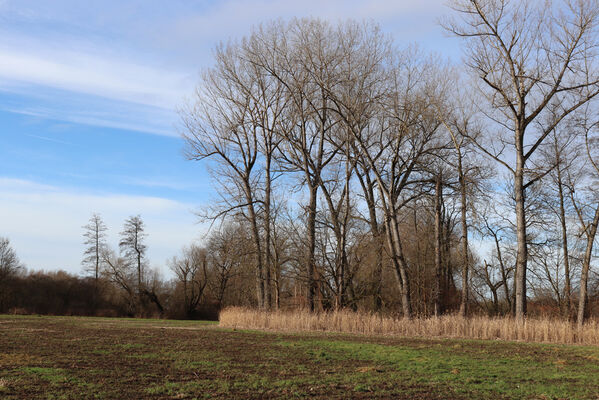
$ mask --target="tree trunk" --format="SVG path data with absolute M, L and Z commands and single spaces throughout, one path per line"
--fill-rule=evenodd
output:
M 271 253 L 271 175 L 271 161 L 270 154 L 266 156 L 265 177 L 264 220 L 264 224 L 265 238 L 264 242 L 265 256 L 265 296 L 266 294 L 265 304 L 267 309 L 272 309 L 271 269 L 272 260 Z
M 459 180 L 461 199 L 461 221 L 462 235 L 461 239 L 462 247 L 462 291 L 459 315 L 463 317 L 467 315 L 468 311 L 469 291 L 469 251 L 468 234 L 467 211 L 467 188 L 463 171 L 461 152 L 458 152 L 458 164 Z
M 392 249 L 396 277 L 398 281 L 402 300 L 402 309 L 404 318 L 411 319 L 412 315 L 412 309 L 411 304 L 409 279 L 407 273 L 408 266 L 404 256 L 399 231 L 397 216 L 394 214 L 387 218 L 388 220 L 388 228 L 389 244 Z
M 570 320 L 572 317 L 574 306 L 571 294 L 571 285 L 570 268 L 569 257 L 568 242 L 566 221 L 564 201 L 563 187 L 560 164 L 557 167 L 557 178 L 559 201 L 559 210 L 560 214 L 559 217 L 561 226 L 562 242 L 562 251 L 564 259 L 564 263 L 565 285 L 564 289 L 565 299 L 565 310 L 563 310 L 564 315 Z
M 312 184 L 310 188 L 310 196 L 307 225 L 308 235 L 307 273 L 308 285 L 307 298 L 309 309 L 312 313 L 315 309 L 315 296 L 316 292 L 315 277 L 315 252 L 316 234 L 315 230 L 316 226 L 316 220 L 317 194 L 318 188 L 316 185 Z
M 382 308 L 382 289 L 383 267 L 383 243 L 381 239 L 380 234 L 377 233 L 374 237 L 376 249 L 375 256 L 376 254 L 376 261 L 374 281 L 375 281 L 374 306 L 374 311 L 380 311 Z
M 382 239 L 380 230 L 377 218 L 373 184 L 366 170 L 364 176 L 361 175 L 358 168 L 355 169 L 356 173 L 363 190 L 369 214 L 369 222 L 372 238 L 375 243 L 376 249 L 375 253 L 376 257 L 373 280 L 374 280 L 373 306 L 375 311 L 380 311 L 382 307 L 382 298 L 381 294 L 382 286 L 383 259 L 384 243 Z
M 261 243 L 256 212 L 253 202 L 254 201 L 251 190 L 249 181 L 245 180 L 245 187 L 248 204 L 248 210 L 250 222 L 252 230 L 252 238 L 254 242 L 256 257 L 256 276 L 257 298 L 259 308 L 264 308 L 265 304 L 264 302 L 265 296 L 264 278 L 262 253 L 261 248 Z
M 439 173 L 436 178 L 435 187 L 435 203 L 434 201 L 435 208 L 435 275 L 434 298 L 434 315 L 438 316 L 442 314 L 442 274 L 442 217 L 441 215 L 442 209 L 441 205 L 442 201 L 442 180 L 441 173 Z
M 517 320 L 523 320 L 527 311 L 526 286 L 526 279 L 528 251 L 527 244 L 525 207 L 524 170 L 523 145 L 519 142 L 517 152 L 517 163 L 515 172 L 514 187 L 516 218 L 517 242 L 516 275 L 515 280 L 516 303 L 515 316 Z
M 588 297 L 587 288 L 591 257 L 596 234 L 599 221 L 599 205 L 598 203 L 592 223 L 586 227 L 587 241 L 580 281 L 580 289 L 577 322 L 579 328 L 581 328 L 585 319 Z

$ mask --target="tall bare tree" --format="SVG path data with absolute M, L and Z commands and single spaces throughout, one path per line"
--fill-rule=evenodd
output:
M 101 270 L 101 254 L 106 245 L 106 234 L 107 228 L 100 215 L 94 213 L 87 224 L 83 226 L 84 230 L 84 245 L 87 246 L 84 252 L 84 257 L 82 262 L 86 271 L 91 272 L 94 278 L 95 285 L 97 289 Z
M 526 190 L 550 170 L 537 170 L 533 168 L 535 153 L 561 121 L 599 93 L 599 75 L 596 68 L 597 50 L 597 27 L 599 8 L 595 0 L 534 1 L 486 0 L 453 0 L 450 4 L 460 16 L 446 24 L 447 30 L 467 41 L 466 55 L 468 67 L 480 80 L 480 90 L 487 100 L 483 110 L 490 121 L 490 127 L 496 127 L 499 133 L 488 144 L 478 143 L 481 150 L 506 168 L 512 176 L 515 205 L 518 249 L 516 271 L 516 317 L 522 319 L 526 313 L 526 276 L 528 256 L 528 239 L 526 229 Z
M 338 150 L 328 140 L 335 126 L 335 116 L 329 111 L 330 95 L 330 84 L 334 77 L 334 67 L 338 60 L 339 54 L 332 43 L 337 41 L 335 33 L 329 24 L 316 20 L 293 20 L 288 23 L 277 22 L 265 27 L 257 33 L 270 51 L 252 59 L 262 70 L 278 80 L 285 89 L 288 104 L 285 116 L 288 120 L 287 128 L 278 132 L 284 139 L 280 144 L 282 162 L 288 171 L 300 172 L 302 183 L 306 186 L 309 198 L 306 208 L 307 217 L 306 274 L 308 289 L 308 305 L 311 310 L 315 310 L 316 281 L 317 277 L 315 260 L 316 248 L 316 219 L 319 187 L 321 187 L 323 170 L 334 158 Z
M 542 151 L 548 165 L 554 165 L 552 172 L 548 175 L 550 184 L 547 188 L 547 206 L 557 218 L 559 229 L 557 233 L 560 251 L 557 270 L 552 273 L 556 278 L 549 279 L 557 290 L 556 297 L 564 299 L 560 303 L 563 315 L 570 319 L 574 317 L 574 303 L 572 277 L 573 279 L 572 265 L 573 257 L 570 250 L 573 241 L 571 235 L 573 230 L 569 220 L 573 219 L 573 213 L 571 199 L 572 191 L 579 189 L 574 187 L 579 179 L 572 179 L 576 176 L 580 178 L 580 172 L 585 170 L 582 164 L 583 156 L 580 144 L 579 129 L 569 123 L 554 130 Z M 563 272 L 563 289 L 559 288 L 557 277 L 561 276 Z M 547 265 L 547 256 L 540 260 L 543 265 Z M 563 271 L 558 270 L 563 264 Z
M 275 129 L 282 107 L 280 84 L 275 80 L 270 80 L 256 66 L 255 60 L 247 60 L 258 45 L 255 38 L 251 43 L 235 44 L 218 47 L 215 52 L 216 65 L 204 73 L 201 84 L 196 91 L 195 101 L 181 112 L 185 130 L 184 135 L 187 145 L 186 153 L 189 159 L 200 160 L 212 158 L 218 165 L 212 169 L 222 186 L 221 196 L 223 201 L 210 218 L 220 218 L 237 212 L 245 216 L 252 229 L 256 263 L 256 293 L 260 307 L 271 306 L 270 262 L 271 236 L 270 214 L 272 183 L 272 165 L 274 153 L 278 144 Z M 260 222 L 260 204 L 264 205 L 264 227 Z M 264 184 L 261 175 L 262 171 L 266 176 L 264 196 L 260 193 Z M 262 227 L 266 233 L 266 240 L 261 239 Z M 259 164 L 262 155 L 264 163 L 263 169 Z
M 129 217 L 124 224 L 123 230 L 120 234 L 121 238 L 119 242 L 119 246 L 126 262 L 133 267 L 136 272 L 136 288 L 139 300 L 141 301 L 145 286 L 145 274 L 146 266 L 145 257 L 147 246 L 143 243 L 146 236 L 144 223 L 140 215 Z
M 577 314 L 577 323 L 580 328 L 587 316 L 588 306 L 588 281 L 594 246 L 599 225 L 599 191 L 597 191 L 597 183 L 599 179 L 599 136 L 598 131 L 599 123 L 588 123 L 589 118 L 582 118 L 582 129 L 584 137 L 584 146 L 589 166 L 588 176 L 584 177 L 585 182 L 588 187 L 585 201 L 575 196 L 574 191 L 570 191 L 571 199 L 577 213 L 582 234 L 586 241 L 581 270 L 579 300 Z
M 471 263 L 471 250 L 469 244 L 469 214 L 472 210 L 476 194 L 481 191 L 482 184 L 491 174 L 484 161 L 477 158 L 475 154 L 476 149 L 471 139 L 480 137 L 481 128 L 478 123 L 473 99 L 468 97 L 460 88 L 469 87 L 457 75 L 454 79 L 448 79 L 448 83 L 454 85 L 457 89 L 453 90 L 452 94 L 438 103 L 439 116 L 450 137 L 453 150 L 445 161 L 457 174 L 460 205 L 460 214 L 461 236 L 460 240 L 462 264 L 461 278 L 461 294 L 459 314 L 464 316 L 468 313 L 469 295 L 469 279 Z

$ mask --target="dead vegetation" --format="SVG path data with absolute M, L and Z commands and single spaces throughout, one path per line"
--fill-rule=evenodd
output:
M 517 341 L 565 344 L 599 345 L 599 324 L 596 320 L 588 321 L 580 328 L 574 324 L 560 319 L 540 318 L 528 318 L 522 321 L 507 317 L 492 317 L 477 316 L 468 318 L 455 315 L 447 315 L 436 317 L 408 319 L 396 318 L 369 313 L 357 313 L 349 311 L 337 311 L 314 313 L 303 311 L 262 311 L 236 307 L 224 309 L 220 315 L 220 326 L 241 329 L 259 329 L 300 332 L 315 331 L 338 332 L 371 335 L 389 335 L 407 337 L 430 337 Z

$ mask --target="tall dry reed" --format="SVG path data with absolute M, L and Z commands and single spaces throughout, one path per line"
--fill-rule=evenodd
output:
M 494 318 L 479 316 L 465 318 L 455 315 L 407 320 L 367 313 L 358 313 L 347 311 L 337 311 L 314 313 L 303 311 L 262 311 L 236 307 L 224 309 L 220 314 L 220 326 L 229 328 L 271 330 L 291 332 L 319 331 L 324 332 L 336 332 L 371 335 L 389 335 L 407 337 L 450 338 L 459 338 L 573 344 L 599 345 L 599 322 L 590 320 L 579 330 L 576 325 L 564 320 L 531 318 L 520 321 L 507 317 L 498 317 Z

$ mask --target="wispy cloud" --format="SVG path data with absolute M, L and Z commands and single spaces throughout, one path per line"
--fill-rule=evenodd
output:
M 27 136 L 42 140 L 59 144 L 68 145 L 68 146 L 72 145 L 71 143 L 56 139 L 48 137 L 37 135 L 30 134 L 26 134 L 26 136 Z
M 0 78 L 6 81 L 38 85 L 117 100 L 171 109 L 179 102 L 185 90 L 184 84 L 189 78 L 187 74 L 124 61 L 108 54 L 94 54 L 63 48 L 54 48 L 50 50 L 40 43 L 12 38 L 13 45 L 0 45 Z
M 425 33 L 438 28 L 435 23 L 435 17 L 445 11 L 444 0 L 399 1 L 377 0 L 308 0 L 301 2 L 282 0 L 229 0 L 201 2 L 173 0 L 166 9 L 161 3 L 138 0 L 122 1 L 82 2 L 76 0 L 30 1 L 4 0 L 0 5 L 0 91 L 14 92 L 24 95 L 36 93 L 41 88 L 46 91 L 58 90 L 64 100 L 76 96 L 77 101 L 55 107 L 51 101 L 40 107 L 22 106 L 9 108 L 12 111 L 71 122 L 172 135 L 172 126 L 177 119 L 173 112 L 192 91 L 197 82 L 199 70 L 211 63 L 211 50 L 217 42 L 239 37 L 247 33 L 251 26 L 271 19 L 310 16 L 336 20 L 348 18 L 373 20 L 382 23 L 384 29 L 395 33 L 399 40 L 411 42 L 422 39 Z M 92 97 L 93 107 L 89 107 L 83 96 Z M 107 99 L 114 104 L 96 102 L 97 98 Z M 162 122 L 168 111 L 169 124 Z M 115 112 L 119 105 L 127 112 Z
M 160 114 L 166 114 L 159 111 L 154 113 L 149 110 L 142 109 L 126 104 L 121 104 L 120 111 L 127 110 L 131 111 L 131 114 L 127 114 L 124 118 L 116 113 L 113 114 L 106 110 L 90 111 L 78 109 L 78 105 L 75 103 L 73 108 L 66 112 L 64 108 L 58 107 L 51 108 L 47 107 L 26 107 L 22 108 L 0 107 L 3 111 L 45 119 L 69 122 L 71 123 L 111 128 L 168 136 L 180 136 L 176 129 L 175 113 L 169 113 L 166 118 Z M 172 119 L 167 117 L 172 115 Z
M 193 182 L 175 181 L 171 179 L 161 179 L 157 178 L 151 179 L 137 178 L 127 177 L 120 180 L 126 184 L 145 187 L 152 188 L 163 188 L 180 191 L 195 190 L 202 188 L 209 189 L 206 184 L 200 184 Z
M 61 90 L 50 90 L 29 84 L 7 84 L 0 79 L 0 91 L 5 90 L 0 103 L 0 110 L 33 117 L 71 123 L 137 131 L 168 136 L 178 136 L 179 134 L 176 129 L 177 118 L 176 111 L 152 106 L 112 100 L 96 96 L 83 95 Z

